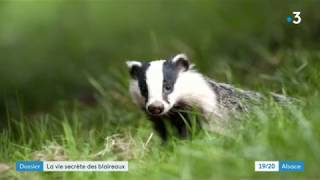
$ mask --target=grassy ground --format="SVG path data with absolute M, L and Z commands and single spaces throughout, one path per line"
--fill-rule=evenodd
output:
M 105 77 L 97 79 L 89 78 L 89 81 L 96 90 L 96 95 L 99 100 L 98 105 L 91 107 L 76 102 L 58 104 L 51 113 L 41 113 L 25 116 L 22 109 L 20 116 L 16 117 L 7 112 L 8 128 L 0 133 L 0 161 L 12 167 L 16 160 L 40 159 L 51 160 L 129 160 L 129 173 L 18 173 L 12 170 L 1 173 L 0 177 L 33 178 L 61 178 L 90 179 L 94 178 L 123 179 L 131 178 L 138 179 L 161 179 L 165 178 L 176 179 L 187 179 L 198 178 L 202 179 L 221 178 L 231 179 L 238 178 L 296 178 L 300 179 L 319 178 L 320 147 L 319 96 L 319 67 L 320 54 L 316 51 L 301 51 L 294 55 L 283 52 L 281 58 L 292 58 L 292 66 L 280 67 L 277 73 L 269 75 L 269 79 L 283 78 L 285 84 L 281 85 L 291 96 L 298 97 L 304 101 L 304 105 L 296 107 L 292 106 L 282 107 L 271 101 L 260 107 L 255 108 L 253 112 L 242 116 L 241 121 L 231 121 L 224 134 L 203 131 L 194 135 L 193 139 L 184 141 L 173 139 L 166 145 L 161 144 L 159 138 L 154 134 L 146 118 L 131 102 L 127 92 L 126 85 L 127 80 L 120 74 L 114 73 L 113 81 Z M 274 173 L 254 173 L 254 160 L 301 160 L 305 162 L 305 172 Z M 307 58 L 310 64 L 295 65 L 300 59 L 295 61 L 294 56 Z M 263 84 L 269 81 L 262 78 Z M 268 91 L 267 84 L 263 89 Z

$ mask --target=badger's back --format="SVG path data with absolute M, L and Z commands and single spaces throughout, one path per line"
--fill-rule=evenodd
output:
M 233 86 L 229 84 L 216 82 L 216 81 L 207 78 L 207 80 L 210 85 L 215 93 L 216 93 L 217 101 L 219 104 L 220 108 L 230 111 L 247 111 L 249 110 L 251 106 L 257 105 L 261 105 L 267 101 L 268 97 L 269 96 L 264 95 L 261 93 L 253 91 L 240 89 Z M 292 104 L 298 101 L 297 99 L 282 95 L 271 92 L 269 94 L 270 96 L 274 101 L 284 105 Z

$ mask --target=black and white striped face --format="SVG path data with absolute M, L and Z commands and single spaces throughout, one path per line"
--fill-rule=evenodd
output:
M 189 67 L 189 62 L 187 56 L 184 54 L 179 54 L 171 59 L 165 60 L 158 60 L 149 62 L 133 61 L 127 61 L 127 65 L 132 79 L 131 79 L 129 87 L 130 88 L 130 92 L 136 104 L 142 107 L 151 115 L 157 116 L 165 114 L 177 103 L 178 92 L 175 91 L 175 85 L 180 73 L 188 71 Z

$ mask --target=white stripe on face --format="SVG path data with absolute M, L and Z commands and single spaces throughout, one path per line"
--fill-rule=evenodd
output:
M 146 105 L 152 104 L 154 101 L 158 101 L 163 102 L 162 89 L 163 91 L 163 63 L 166 61 L 164 60 L 161 60 L 157 61 L 153 61 L 151 62 L 149 67 L 146 72 L 146 82 L 148 89 L 148 101 Z

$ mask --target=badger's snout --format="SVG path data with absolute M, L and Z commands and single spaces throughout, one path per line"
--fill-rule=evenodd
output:
M 159 101 L 156 101 L 152 103 L 147 106 L 147 110 L 149 114 L 150 113 L 152 115 L 160 115 L 164 110 L 164 105 L 163 103 Z

